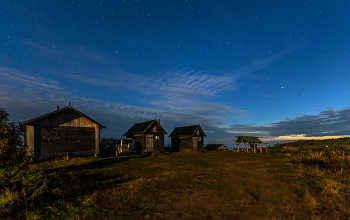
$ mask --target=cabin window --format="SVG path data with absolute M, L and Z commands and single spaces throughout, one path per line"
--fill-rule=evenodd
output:
M 159 140 L 159 136 L 155 136 L 155 140 Z
M 201 141 L 201 137 L 198 137 L 197 140 L 200 141 Z

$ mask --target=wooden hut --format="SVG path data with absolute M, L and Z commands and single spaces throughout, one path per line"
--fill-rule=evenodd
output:
M 52 112 L 21 123 L 21 129 L 24 133 L 24 140 L 26 147 L 27 153 L 37 158 L 62 157 L 62 156 L 93 155 L 99 154 L 100 134 L 100 128 L 107 128 L 79 111 L 73 108 L 69 102 L 69 106 L 61 109 L 57 105 L 57 110 Z
M 138 153 L 147 151 L 151 152 L 160 151 L 164 151 L 164 134 L 168 134 L 167 133 L 162 127 L 160 124 L 160 119 L 158 122 L 155 118 L 155 120 L 148 121 L 140 123 L 135 124 L 123 135 L 127 137 L 127 138 L 131 138 L 135 140 L 136 147 Z
M 204 136 L 206 136 L 202 129 L 199 125 L 192 125 L 194 126 L 176 127 L 169 136 L 170 138 L 171 136 L 171 147 L 172 151 L 176 152 L 181 151 L 204 150 Z
M 204 149 L 207 151 L 224 151 L 229 149 L 227 148 L 222 144 L 208 144 Z
M 239 151 L 239 147 L 240 143 L 245 143 L 246 145 L 246 151 L 248 152 L 249 147 L 252 146 L 253 146 L 254 154 L 256 151 L 256 144 L 260 144 L 260 152 L 262 149 L 261 147 L 262 141 L 257 138 L 259 137 L 247 136 L 236 136 L 237 140 L 236 141 L 238 149 Z

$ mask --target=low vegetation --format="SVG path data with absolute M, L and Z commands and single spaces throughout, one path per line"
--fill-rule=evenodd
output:
M 349 206 L 350 181 L 347 172 L 339 173 L 331 171 L 326 167 L 310 165 L 296 160 L 296 156 L 288 153 L 241 154 L 229 152 L 207 153 L 188 152 L 166 153 L 158 156 L 146 155 L 125 156 L 120 158 L 110 157 L 96 157 L 75 158 L 68 160 L 63 158 L 44 162 L 37 162 L 30 165 L 30 173 L 31 179 L 25 180 L 27 184 L 24 188 L 26 195 L 7 187 L 2 193 L 1 200 L 6 202 L 7 206 L 2 208 L 2 217 L 37 219 L 45 218 L 60 219 L 305 219 L 305 215 L 312 219 L 346 219 L 350 217 Z
M 11 150 L 15 156 L 1 164 L 0 181 L 0 219 L 350 219 L 350 190 L 349 149 L 345 146 L 312 147 L 304 146 L 291 150 L 284 146 L 273 148 L 267 153 L 258 154 L 235 153 L 231 151 L 221 152 L 186 152 L 140 155 L 116 157 L 91 157 L 59 158 L 46 161 L 32 161 L 23 155 L 23 147 L 12 148 L 15 144 L 10 141 L 21 141 L 17 137 L 17 128 L 5 117 L 5 124 L 12 124 L 1 137 L 0 157 L 5 159 Z

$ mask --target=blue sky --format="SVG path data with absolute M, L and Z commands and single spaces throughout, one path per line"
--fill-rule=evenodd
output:
M 272 1 L 208 1 L 204 0 L 154 1 L 139 0 L 67 1 L 18 1 L 0 1 L 0 108 L 5 108 L 14 121 L 25 121 L 55 110 L 56 106 L 65 107 L 70 100 L 74 107 L 107 127 L 101 131 L 102 137 L 121 137 L 133 124 L 156 118 L 161 120 L 161 124 L 169 134 L 177 126 L 200 124 L 207 135 L 206 144 L 213 143 L 234 144 L 236 134 L 257 136 L 267 141 L 312 138 L 327 136 L 349 136 L 350 60 L 350 24 L 350 1 L 300 1 L 296 0 Z

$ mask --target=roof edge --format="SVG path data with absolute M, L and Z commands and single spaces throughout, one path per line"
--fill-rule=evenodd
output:
M 44 118 L 67 110 L 70 109 L 77 113 L 81 116 L 83 116 L 85 117 L 96 124 L 99 125 L 100 128 L 106 128 L 105 126 L 99 123 L 93 119 L 86 115 L 74 108 L 70 106 L 67 106 L 67 107 L 59 109 L 55 111 L 45 114 L 41 116 L 36 117 L 32 119 L 22 122 L 21 125 L 26 125 L 37 120 L 43 119 Z

